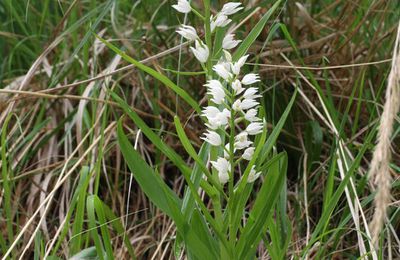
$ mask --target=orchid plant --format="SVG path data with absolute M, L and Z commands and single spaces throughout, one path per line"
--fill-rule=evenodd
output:
M 215 174 L 206 178 L 216 178 L 221 186 L 228 184 L 228 195 L 222 194 L 213 199 L 215 217 L 222 226 L 227 222 L 231 222 L 234 217 L 235 207 L 233 203 L 238 195 L 240 184 L 251 183 L 255 182 L 261 174 L 254 162 L 253 158 L 255 150 L 254 141 L 261 133 L 265 132 L 265 123 L 259 116 L 259 103 L 257 99 L 261 97 L 256 86 L 260 79 L 259 75 L 254 73 L 242 74 L 241 71 L 250 55 L 243 55 L 236 60 L 233 60 L 231 51 L 243 41 L 235 39 L 235 34 L 225 30 L 232 21 L 229 17 L 237 13 L 243 9 L 241 2 L 229 2 L 223 5 L 222 9 L 215 15 L 202 15 L 186 0 L 180 0 L 173 7 L 179 12 L 185 14 L 192 12 L 201 18 L 205 23 L 205 40 L 201 39 L 195 28 L 189 25 L 181 25 L 176 32 L 195 45 L 189 48 L 200 63 L 207 77 L 207 81 L 204 85 L 207 89 L 208 105 L 203 108 L 201 115 L 204 119 L 207 130 L 201 138 L 211 146 L 208 158 Z M 219 27 L 225 32 L 221 46 L 215 46 L 211 44 L 216 31 Z M 237 227 L 232 223 L 228 223 L 229 235 L 232 244 L 237 243 Z M 240 177 L 240 168 L 250 166 L 248 170 Z M 220 202 L 222 198 L 226 198 L 226 208 L 221 208 Z M 226 213 L 227 217 L 222 216 L 224 211 Z M 213 53 L 218 55 L 212 57 Z
M 173 90 L 195 110 L 204 122 L 205 130 L 201 137 L 204 141 L 198 153 L 186 135 L 178 116 L 173 117 L 179 139 L 194 163 L 192 168 L 188 167 L 183 159 L 171 148 L 166 145 L 146 124 L 134 110 L 115 93 L 111 92 L 112 96 L 152 143 L 170 159 L 183 175 L 187 185 L 182 199 L 164 183 L 162 179 L 131 145 L 123 130 L 123 125 L 120 119 L 117 133 L 119 145 L 126 161 L 140 187 L 151 201 L 174 221 L 177 229 L 174 250 L 178 259 L 183 248 L 188 259 L 250 259 L 255 257 L 261 240 L 267 241 L 265 237 L 267 230 L 273 227 L 272 213 L 284 183 L 284 175 L 287 165 L 287 158 L 284 152 L 271 154 L 273 146 L 294 101 L 294 97 L 282 117 L 267 139 L 267 131 L 258 86 L 261 77 L 255 73 L 244 73 L 249 56 L 246 52 L 251 44 L 261 32 L 272 13 L 280 5 L 278 0 L 243 41 L 237 39 L 234 33 L 229 28 L 238 13 L 245 8 L 238 2 L 227 2 L 218 12 L 211 14 L 210 0 L 204 0 L 204 11 L 197 9 L 188 0 L 180 0 L 171 6 L 180 13 L 187 15 L 194 13 L 204 24 L 204 31 L 189 25 L 181 25 L 177 31 L 179 35 L 188 41 L 190 51 L 201 65 L 202 71 L 193 75 L 206 75 L 205 83 L 207 103 L 202 109 L 188 93 L 165 76 L 130 57 L 111 44 L 103 40 L 105 44 L 135 66 L 158 79 Z M 271 239 L 277 249 L 271 248 L 271 253 L 281 259 L 285 248 L 280 248 L 282 240 L 275 230 Z M 249 203 L 254 185 L 261 175 L 266 177 L 259 187 L 256 198 Z

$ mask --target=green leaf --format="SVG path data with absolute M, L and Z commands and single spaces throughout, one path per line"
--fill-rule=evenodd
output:
M 89 222 L 90 233 L 92 238 L 94 242 L 97 253 L 98 256 L 100 260 L 104 260 L 104 253 L 105 251 L 102 242 L 102 240 L 99 235 L 97 231 L 97 224 L 95 211 L 95 207 L 93 201 L 93 196 L 92 198 L 91 196 L 87 198 L 87 214 Z
M 282 0 L 277 0 L 274 4 L 264 15 L 250 32 L 237 49 L 233 56 L 233 60 L 235 61 L 247 53 L 248 50 L 260 34 L 264 28 L 266 23 L 267 23 L 271 16 L 273 14 L 280 4 Z
M 112 50 L 119 55 L 124 59 L 155 78 L 163 83 L 177 94 L 191 106 L 196 112 L 200 114 L 201 112 L 200 106 L 199 106 L 197 101 L 196 101 L 184 90 L 171 81 L 171 80 L 162 74 L 151 68 L 145 65 L 134 59 L 122 51 L 112 44 L 102 38 L 96 34 L 96 37 Z
M 183 71 L 178 71 L 170 69 L 163 68 L 164 71 L 170 72 L 174 74 L 185 76 L 192 76 L 203 75 L 207 73 L 204 71 L 193 72 Z
M 176 204 L 173 206 L 180 208 L 181 206 L 181 201 L 177 196 L 165 183 L 158 174 L 155 174 L 152 168 L 142 159 L 140 155 L 133 147 L 123 131 L 121 121 L 118 122 L 117 133 L 118 143 L 125 159 L 136 180 L 147 197 L 159 208 L 174 220 L 175 220 L 178 216 L 174 216 L 174 211 L 171 207 L 171 203 Z
M 313 232 L 310 240 L 308 246 L 303 250 L 303 254 L 306 254 L 308 249 L 316 242 L 320 233 L 330 220 L 333 211 L 338 204 L 338 202 L 341 197 L 351 178 L 360 165 L 360 163 L 365 153 L 372 142 L 372 140 L 376 133 L 376 129 L 373 129 L 368 135 L 365 142 L 361 148 L 361 149 L 354 160 L 349 169 L 346 173 L 345 176 L 338 187 L 337 187 L 335 192 L 330 199 L 327 206 L 325 207 L 323 212 Z
M 111 224 L 113 228 L 117 233 L 120 236 L 124 236 L 124 241 L 125 245 L 127 248 L 130 255 L 131 259 L 136 259 L 134 252 L 134 250 L 128 237 L 124 234 L 126 232 L 125 231 L 122 224 L 120 220 L 107 205 L 102 202 L 98 197 L 94 195 L 94 200 L 96 208 L 97 215 L 101 215 L 101 221 L 107 220 L 107 222 L 104 222 L 101 226 L 102 229 L 103 227 L 106 231 L 106 225 Z
M 240 196 L 238 196 L 234 213 L 234 226 L 236 230 L 239 226 L 246 208 L 245 207 L 248 200 L 252 191 L 253 191 L 254 183 L 250 183 L 252 184 L 247 184 L 243 191 L 240 194 Z M 284 155 L 285 157 L 285 152 L 284 154 L 283 152 L 276 155 L 267 162 L 264 165 L 263 169 L 259 170 L 262 171 L 264 176 L 265 176 L 265 172 L 274 164 L 281 160 Z
M 124 111 L 133 121 L 136 125 L 151 142 L 166 156 L 180 169 L 183 174 L 189 175 L 191 171 L 189 167 L 187 167 L 186 162 L 172 149 L 168 146 L 160 139 L 158 135 L 154 133 L 140 117 L 136 112 L 132 110 L 130 106 L 115 93 L 113 92 L 109 92 L 114 99 L 121 107 Z
M 191 215 L 194 209 L 195 204 L 195 200 L 191 192 L 189 187 L 186 187 L 185 192 L 183 199 L 182 206 L 182 211 L 186 220 L 186 221 L 190 222 Z M 190 176 L 192 182 L 195 189 L 198 189 L 200 185 L 200 181 L 202 180 L 203 174 L 200 166 L 196 163 L 194 166 Z M 199 156 L 200 160 L 204 163 L 206 162 L 208 158 L 210 145 L 206 142 L 204 142 L 200 149 Z
M 177 196 L 163 181 L 159 175 L 155 173 L 149 165 L 142 159 L 140 155 L 132 146 L 123 131 L 121 121 L 118 121 L 117 136 L 119 145 L 124 157 L 136 180 L 147 197 L 160 209 L 173 219 L 178 229 L 181 233 L 184 239 L 186 246 L 196 255 L 201 259 L 200 255 L 203 256 L 207 259 L 213 259 L 216 254 L 207 247 L 205 243 L 185 220 L 181 211 L 181 201 Z
M 176 116 L 174 116 L 174 121 L 177 133 L 180 140 L 185 149 L 188 153 L 195 161 L 203 173 L 205 173 L 208 179 L 213 185 L 215 187 L 221 188 L 219 189 L 222 190 L 219 183 L 214 178 L 209 171 L 203 161 L 198 155 L 191 144 L 190 141 L 186 135 L 181 123 L 180 122 L 179 118 Z
M 67 215 L 67 220 L 71 219 L 72 211 L 76 208 L 74 219 L 74 223 L 72 229 L 71 250 L 70 254 L 74 254 L 78 252 L 81 248 L 82 244 L 82 234 L 84 219 L 85 201 L 87 190 L 88 185 L 90 180 L 89 167 L 84 166 L 80 172 L 80 179 L 73 198 L 71 202 L 71 207 Z M 67 234 L 68 230 L 67 225 L 63 231 L 62 238 Z M 62 241 L 63 239 L 58 240 Z
M 288 105 L 285 110 L 280 119 L 276 125 L 265 143 L 258 161 L 257 160 L 257 165 L 261 165 L 264 162 L 276 141 L 282 129 L 291 110 L 297 95 L 297 89 L 296 89 Z
M 104 241 L 103 242 L 105 253 L 107 257 L 107 260 L 114 259 L 112 246 L 111 239 L 108 229 L 106 220 L 105 215 L 102 204 L 99 198 L 95 195 L 87 196 L 87 206 L 88 212 L 89 220 L 92 226 L 96 228 L 93 233 L 96 240 L 100 240 Z M 101 238 L 97 232 L 97 223 L 99 224 L 101 233 Z M 96 212 L 97 217 L 98 218 L 94 217 Z M 100 245 L 99 241 L 97 241 L 98 245 Z
M 193 212 L 193 216 L 191 222 L 191 226 L 193 231 L 200 239 L 200 240 L 205 242 L 205 244 L 210 251 L 215 252 L 217 256 L 218 254 L 218 245 L 216 241 L 211 234 L 206 222 L 204 218 L 199 211 L 199 210 L 195 209 Z
M 92 246 L 94 247 L 87 248 L 81 251 L 70 258 L 70 260 L 74 260 L 89 259 L 98 259 L 97 254 L 96 247 Z
M 266 224 L 273 211 L 272 210 L 278 199 L 286 177 L 287 165 L 287 154 L 271 166 L 254 203 L 254 205 L 250 213 L 247 223 L 244 228 L 237 244 L 236 251 L 239 259 L 250 259 L 256 250 L 259 242 L 261 241 L 262 235 L 265 230 Z

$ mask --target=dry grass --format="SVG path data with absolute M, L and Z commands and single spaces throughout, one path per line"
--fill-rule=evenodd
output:
M 372 234 L 373 243 L 378 247 L 378 240 L 384 223 L 387 218 L 387 210 L 391 200 L 391 191 L 392 181 L 390 164 L 392 157 L 392 136 L 393 136 L 395 120 L 400 109 L 400 33 L 400 22 L 399 25 L 393 54 L 391 70 L 388 79 L 388 84 L 386 89 L 385 102 L 380 121 L 379 129 L 377 137 L 377 142 L 370 166 L 370 177 L 376 186 L 376 194 L 374 202 L 375 207 L 375 211 L 370 225 Z

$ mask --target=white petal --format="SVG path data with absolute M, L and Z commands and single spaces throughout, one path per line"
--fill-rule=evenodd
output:
M 243 152 L 242 157 L 244 159 L 250 161 L 252 159 L 254 152 L 255 148 L 254 147 L 250 147 L 248 148 Z
M 191 50 L 197 59 L 198 60 L 202 63 L 203 63 L 207 62 L 209 54 L 209 50 L 207 46 L 205 44 L 198 41 L 196 41 L 196 48 L 190 47 Z
M 222 158 L 220 157 L 216 160 L 218 161 L 211 161 L 212 166 L 218 171 L 218 174 L 219 180 L 221 184 L 225 184 L 229 179 L 229 176 L 230 166 L 231 168 L 230 164 L 226 158 Z
M 224 37 L 222 45 L 223 49 L 228 50 L 229 50 L 236 47 L 241 41 L 239 40 L 234 40 L 234 34 L 228 34 Z
M 261 119 L 257 117 L 257 115 L 258 111 L 256 109 L 252 108 L 253 109 L 250 109 L 246 112 L 244 117 L 245 117 L 246 120 L 251 122 L 260 121 Z
M 213 69 L 219 76 L 225 80 L 227 80 L 232 76 L 230 72 L 226 69 L 225 65 L 221 63 L 222 64 L 218 64 L 213 67 Z
M 241 110 L 246 110 L 254 107 L 258 105 L 259 103 L 253 99 L 244 99 L 241 103 Z
M 242 7 L 238 7 L 242 4 L 239 2 L 229 2 L 225 4 L 220 12 L 226 15 L 230 15 L 234 14 L 244 8 Z
M 190 3 L 186 0 L 178 0 L 178 3 L 175 5 L 173 5 L 171 6 L 179 12 L 183 13 L 187 13 L 191 12 L 191 8 Z
M 258 179 L 261 174 L 261 172 L 256 172 L 255 167 L 253 166 L 249 173 L 247 181 L 248 183 L 252 183 L 257 179 Z
M 248 133 L 244 131 L 244 132 L 239 133 L 236 137 L 235 135 L 235 148 L 239 150 L 242 149 L 243 149 L 251 145 L 252 143 L 252 142 L 248 140 Z
M 208 118 L 215 117 L 220 111 L 219 109 L 214 106 L 208 106 L 204 108 L 202 112 L 202 115 Z
M 219 180 L 222 185 L 227 183 L 229 180 L 229 176 L 228 172 L 218 172 L 218 176 Z
M 216 17 L 215 16 L 214 25 L 216 27 L 224 27 L 229 24 L 232 20 L 230 19 L 228 19 L 227 15 L 226 15 L 222 13 L 218 13 Z
M 249 85 L 260 81 L 259 76 L 257 74 L 251 73 L 246 75 L 245 75 L 242 80 L 242 84 L 247 85 Z
M 247 126 L 246 131 L 249 135 L 254 135 L 258 134 L 262 132 L 264 125 L 263 127 L 263 123 L 258 122 L 255 122 L 251 123 Z
M 182 25 L 177 31 L 178 35 L 179 34 L 188 40 L 193 41 L 197 39 L 198 37 L 197 33 L 194 27 L 186 25 Z
M 207 86 L 208 90 L 208 94 L 212 95 L 212 97 L 211 101 L 212 101 L 217 104 L 222 104 L 225 98 L 225 92 L 223 87 L 221 83 L 217 80 L 211 80 L 204 86 Z
M 245 63 L 249 55 L 244 55 L 246 56 L 241 57 L 238 61 L 232 64 L 231 68 L 232 72 L 236 75 L 239 75 L 241 69 Z
M 254 87 L 251 87 L 249 88 L 244 92 L 243 97 L 246 99 L 252 99 L 257 98 L 262 96 L 260 95 L 256 95 L 256 94 L 258 91 L 258 89 Z
M 242 91 L 243 93 L 244 88 L 243 88 L 241 83 L 237 78 L 232 84 L 232 89 L 235 91 L 235 95 L 237 95 L 241 93 Z
M 203 135 L 205 136 L 200 138 L 202 139 L 214 146 L 218 146 L 221 145 L 222 141 L 220 136 L 219 135 L 219 134 L 214 131 L 207 130 L 207 131 L 208 132 Z

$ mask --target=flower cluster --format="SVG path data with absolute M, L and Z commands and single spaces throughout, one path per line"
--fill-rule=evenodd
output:
M 242 41 L 236 40 L 234 34 L 228 33 L 223 39 L 221 56 L 218 62 L 212 68 L 216 76 L 215 78 L 210 78 L 205 85 L 211 102 L 203 109 L 202 114 L 206 119 L 207 132 L 201 138 L 213 146 L 219 147 L 223 148 L 223 155 L 219 156 L 215 161 L 211 161 L 211 165 L 217 170 L 220 183 L 224 184 L 233 179 L 234 170 L 236 165 L 242 160 L 250 161 L 252 159 L 255 149 L 253 145 L 252 136 L 258 135 L 263 131 L 264 125 L 263 121 L 257 116 L 259 103 L 257 100 L 260 96 L 254 84 L 260 81 L 258 74 L 251 73 L 241 76 L 241 70 L 246 62 L 249 55 L 246 55 L 234 61 L 229 51 L 237 46 Z M 210 53 L 209 47 L 200 38 L 197 33 L 195 28 L 187 25 L 182 25 L 177 32 L 189 41 L 195 41 L 195 47 L 189 47 L 198 61 L 203 64 L 208 61 Z M 235 14 L 242 9 L 241 3 L 235 2 L 225 3 L 221 11 L 214 16 L 210 16 L 210 27 L 212 32 L 218 27 L 226 27 L 231 21 L 228 16 Z M 177 4 L 172 6 L 181 13 L 188 13 L 194 10 L 187 0 L 179 0 Z M 246 181 L 250 183 L 255 181 L 261 173 L 256 171 L 255 166 L 253 166 Z M 210 77 L 212 72 L 208 72 Z
M 209 57 L 209 50 L 207 46 L 199 37 L 194 27 L 187 25 L 182 25 L 177 32 L 186 39 L 190 41 L 195 41 L 195 47 L 189 47 L 195 56 L 201 63 L 205 63 Z M 224 27 L 228 25 L 232 20 L 227 17 L 232 15 L 244 8 L 240 7 L 241 3 L 231 2 L 225 4 L 220 12 L 215 15 L 210 17 L 210 27 L 212 32 L 218 27 Z M 235 40 L 233 34 L 227 34 L 223 40 L 223 48 L 227 50 L 235 48 L 241 41 Z M 190 4 L 187 0 L 179 0 L 177 4 L 172 6 L 175 9 L 179 12 L 184 13 L 188 13 L 192 11 L 192 8 Z

